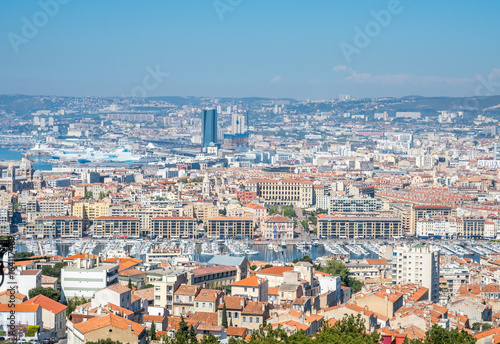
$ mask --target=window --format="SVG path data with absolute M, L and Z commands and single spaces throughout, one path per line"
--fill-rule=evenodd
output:
M 253 317 L 249 317 L 249 323 L 253 323 Z
M 249 288 L 245 287 L 244 288 L 244 292 L 247 292 L 247 289 Z
M 189 302 L 192 302 L 192 296 L 189 296 L 188 299 Z
M 160 300 L 161 298 L 161 297 L 157 295 L 156 297 L 155 295 L 155 300 Z
M 206 307 L 206 303 L 204 301 L 202 304 L 202 308 L 205 308 Z
M 258 324 L 260 323 L 260 318 L 258 317 L 255 318 L 255 323 Z
M 161 289 L 161 287 L 159 286 L 155 286 L 155 291 L 160 291 Z
M 234 312 L 234 318 L 237 319 L 238 319 L 238 315 L 239 316 L 237 312 Z
M 242 323 L 245 324 L 246 322 L 246 318 L 244 315 L 242 318 Z
M 209 308 L 212 309 L 213 308 L 213 304 L 211 303 L 209 303 Z
M 196 308 L 200 307 L 199 306 L 199 302 L 196 302 L 195 305 Z
M 177 302 L 180 301 L 180 298 L 177 294 L 175 299 Z

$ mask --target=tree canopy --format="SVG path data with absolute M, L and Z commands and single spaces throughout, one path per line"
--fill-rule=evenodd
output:
M 40 294 L 59 302 L 60 298 L 61 298 L 61 294 L 59 291 L 55 290 L 52 288 L 45 288 L 40 286 L 29 290 L 28 294 L 29 298 L 32 298 Z
M 350 276 L 349 275 L 349 271 L 347 267 L 340 261 L 334 260 L 329 260 L 324 267 L 320 267 L 318 270 L 323 272 L 328 273 L 334 276 L 339 276 L 341 279 L 341 283 L 343 286 L 347 286 L 351 288 L 351 293 L 355 293 L 362 289 L 362 282 Z

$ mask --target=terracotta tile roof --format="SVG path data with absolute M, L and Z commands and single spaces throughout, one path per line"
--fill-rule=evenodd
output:
M 216 312 L 201 312 L 197 311 L 196 313 L 188 313 L 188 315 L 187 320 L 195 322 L 199 322 L 203 324 L 216 325 L 218 324 L 218 313 Z
M 133 291 L 132 293 L 142 299 L 153 300 L 154 298 L 154 287 L 149 288 L 143 289 Z
M 386 259 L 366 259 L 367 263 L 371 265 L 387 265 L 389 264 Z
M 233 283 L 232 282 L 231 286 L 242 286 L 253 287 L 257 287 L 266 281 L 264 278 L 261 278 L 256 276 L 252 276 Z
M 195 269 L 192 271 L 195 276 L 201 276 L 209 274 L 219 273 L 228 271 L 232 271 L 237 270 L 236 267 L 231 266 L 219 265 L 216 265 L 212 266 L 202 267 Z
M 13 304 L 15 306 L 11 306 L 12 304 L 0 304 L 0 312 L 9 312 L 13 310 L 13 311 L 18 312 L 36 312 L 40 306 L 41 305 L 35 304 L 30 304 L 23 303 L 19 304 Z
M 248 330 L 244 327 L 237 327 L 229 326 L 226 330 L 226 334 L 229 336 L 233 336 L 242 337 L 246 335 L 247 331 Z
M 191 285 L 180 285 L 176 291 L 173 293 L 176 295 L 193 295 L 191 296 L 197 295 L 201 288 L 201 286 Z
M 40 294 L 24 302 L 24 304 L 35 304 L 39 305 L 44 309 L 56 314 L 66 310 L 67 306 L 64 305 L 45 296 Z
M 162 322 L 164 318 L 163 316 L 158 315 L 154 315 L 144 314 L 143 316 L 143 320 L 146 322 L 151 322 L 153 321 L 158 322 Z
M 217 216 L 219 217 L 214 217 L 209 219 L 209 221 L 219 220 L 228 221 L 252 221 L 252 219 L 247 217 L 233 217 Z
M 89 258 L 92 259 L 97 259 L 98 257 L 97 255 L 87 254 L 81 253 L 70 256 L 66 257 L 65 256 L 64 260 L 68 260 L 83 259 Z
M 44 284 L 54 284 L 59 279 L 56 277 L 54 277 L 42 275 L 41 283 Z
M 208 289 L 202 289 L 198 294 L 195 299 L 195 301 L 213 301 L 217 300 L 217 299 L 222 292 L 223 291 L 218 290 Z
M 277 287 L 268 287 L 268 295 L 273 295 L 274 297 L 274 295 L 278 296 L 279 294 L 279 288 Z
M 20 272 L 20 275 L 36 275 L 42 270 L 38 270 L 32 269 L 34 270 L 24 270 Z
M 216 325 L 200 324 L 199 326 L 198 324 L 197 330 L 204 331 L 214 331 L 219 332 L 223 330 L 225 328 L 222 326 Z
M 226 308 L 228 309 L 235 310 L 243 310 L 245 303 L 245 299 L 244 297 L 234 296 L 225 296 L 223 302 L 218 307 L 219 309 L 223 309 L 224 302 L 226 304 Z
M 139 324 L 114 314 L 111 313 L 105 316 L 93 318 L 88 320 L 88 321 L 73 325 L 75 328 L 83 334 L 91 332 L 104 327 L 111 326 L 126 330 L 130 324 L 133 333 L 139 336 L 145 330 L 145 326 Z
M 105 288 L 120 294 L 125 293 L 131 291 L 129 288 L 118 283 L 111 285 Z
M 244 309 L 243 308 L 242 314 L 243 314 L 265 315 L 264 314 L 267 308 L 268 304 L 267 302 L 248 302 L 248 303 Z
M 18 299 L 23 300 L 28 297 L 27 296 L 21 293 L 16 293 L 18 292 L 14 293 L 15 298 Z M 5 290 L 5 291 L 0 292 L 0 296 L 8 294 L 10 296 L 11 294 L 9 290 Z
M 146 272 L 141 270 L 135 269 L 127 269 L 129 270 L 120 271 L 119 274 L 121 276 L 135 276 L 139 275 L 146 274 Z
M 276 275 L 283 276 L 284 271 L 285 272 L 294 270 L 294 267 L 286 266 L 275 266 L 268 268 L 257 272 L 257 274 L 261 274 Z
M 139 221 L 140 219 L 139 217 L 127 216 L 101 216 L 97 217 L 93 220 L 135 220 Z

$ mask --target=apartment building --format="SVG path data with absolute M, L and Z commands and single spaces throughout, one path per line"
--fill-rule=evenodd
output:
M 481 239 L 485 237 L 485 222 L 486 222 L 485 218 L 478 216 L 467 216 L 462 218 L 463 225 L 461 229 L 458 233 L 459 236 L 465 238 L 470 238 Z
M 429 289 L 429 300 L 435 303 L 439 303 L 439 294 L 440 260 L 439 251 L 433 251 L 427 246 L 420 245 L 412 247 L 405 246 L 401 247 L 396 247 L 393 251 L 393 257 L 392 261 L 393 267 L 393 280 L 398 284 L 403 284 L 410 283 L 419 284 Z
M 316 208 L 328 210 L 328 213 L 336 212 L 341 213 L 359 213 L 374 212 L 381 209 L 381 201 L 374 198 L 352 197 L 323 196 L 319 196 L 316 201 Z
M 208 229 L 207 233 L 209 237 L 226 237 L 238 237 L 242 238 L 243 237 L 250 238 L 254 236 L 254 231 L 253 220 L 247 217 L 228 217 L 220 216 L 208 219 Z
M 88 256 L 81 254 L 76 256 L 68 257 L 71 260 L 68 266 L 64 267 L 61 271 L 61 287 L 62 293 L 61 297 L 63 301 L 76 297 L 80 297 L 91 298 L 97 290 L 100 290 L 118 282 L 118 264 L 100 263 L 98 256 Z
M 400 218 L 375 216 L 371 217 L 361 216 L 318 216 L 318 237 L 325 237 L 345 239 L 348 238 L 395 238 L 402 237 L 403 233 L 402 228 L 402 223 Z
M 416 236 L 423 238 L 435 237 L 436 238 L 449 238 L 456 237 L 459 233 L 463 233 L 463 221 L 458 218 L 454 218 L 439 217 L 433 218 L 423 219 L 417 220 L 416 227 Z
M 154 285 L 154 298 L 153 305 L 156 307 L 167 307 L 169 314 L 173 314 L 173 301 L 174 293 L 180 285 L 187 284 L 187 273 L 180 270 L 174 270 L 156 269 L 148 272 L 147 276 L 150 284 Z
M 152 225 L 149 233 L 159 238 L 192 238 L 196 237 L 197 233 L 197 223 L 196 218 L 192 217 L 155 217 L 151 219 Z
M 152 219 L 159 217 L 173 217 L 186 216 L 183 209 L 171 206 L 165 207 L 158 207 L 150 206 L 152 207 L 124 206 L 112 206 L 109 211 L 109 215 L 114 216 L 129 216 L 136 217 L 140 218 L 141 224 L 141 229 L 152 229 Z M 192 213 L 190 216 L 193 217 Z
M 72 212 L 73 216 L 82 218 L 84 223 L 84 227 L 87 228 L 96 217 L 107 216 L 109 215 L 109 209 L 110 205 L 102 201 L 96 201 L 92 202 L 81 202 L 73 204 L 72 208 Z
M 312 206 L 314 203 L 313 181 L 297 179 L 284 179 L 280 180 L 268 179 L 258 179 L 256 180 L 247 180 L 246 187 L 247 191 L 256 192 L 258 197 L 262 198 L 266 205 L 279 205 L 298 206 L 303 208 Z
M 192 270 L 188 277 L 188 280 L 190 284 L 203 286 L 207 288 L 212 288 L 224 286 L 229 285 L 237 280 L 238 274 L 238 270 L 236 267 L 223 265 L 216 265 L 210 266 L 202 267 Z
M 174 292 L 173 311 L 173 315 L 176 316 L 187 315 L 185 314 L 194 310 L 195 303 L 195 299 L 199 293 L 202 288 L 198 285 L 182 285 Z
M 417 222 L 419 220 L 436 217 L 449 216 L 455 216 L 457 211 L 450 206 L 442 205 L 415 205 L 411 207 L 410 218 L 410 222 L 409 235 L 415 235 Z
M 219 210 L 213 203 L 207 202 L 196 202 L 187 207 L 187 212 L 188 210 L 187 216 L 194 216 L 199 222 L 201 221 L 207 227 L 209 223 L 209 219 L 219 216 Z
M 26 237 L 29 238 L 38 238 L 40 239 L 50 237 L 51 234 L 53 238 L 80 238 L 83 234 L 83 221 L 81 217 L 69 216 L 44 216 L 36 219 L 34 224 L 28 224 L 25 229 Z
M 93 237 L 98 238 L 134 237 L 138 237 L 142 235 L 141 230 L 140 220 L 138 217 L 124 216 L 102 216 L 94 218 L 94 221 L 92 233 Z

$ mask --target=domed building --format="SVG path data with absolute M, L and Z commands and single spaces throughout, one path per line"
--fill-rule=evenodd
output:
M 44 185 L 43 177 L 40 171 L 34 171 L 34 167 L 30 159 L 24 157 L 21 162 L 18 169 L 13 163 L 9 165 L 6 172 L 6 176 L 4 176 L 4 170 L 5 166 L 0 166 L 0 190 L 5 190 L 11 192 L 19 192 L 24 190 L 41 189 Z

